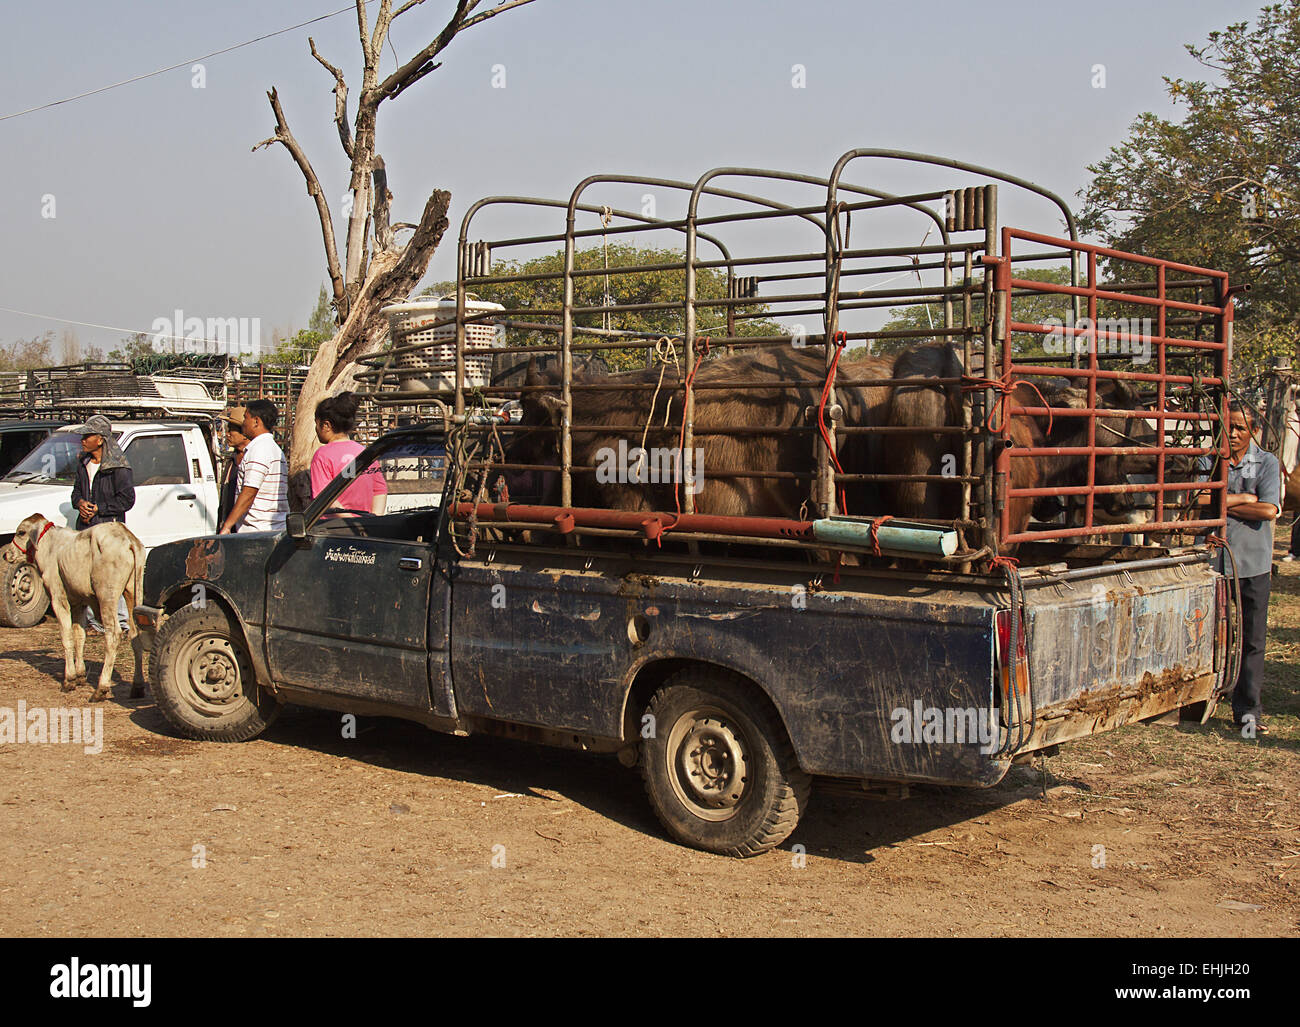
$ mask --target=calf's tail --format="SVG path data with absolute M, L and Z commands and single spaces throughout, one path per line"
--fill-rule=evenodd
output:
M 137 541 L 133 540 L 132 551 L 134 562 L 134 567 L 128 588 L 128 637 L 133 639 L 138 635 L 139 630 L 135 620 L 134 607 L 143 600 L 143 581 L 146 557 L 144 547 Z

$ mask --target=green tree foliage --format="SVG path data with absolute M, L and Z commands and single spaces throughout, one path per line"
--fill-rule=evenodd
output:
M 608 328 L 670 337 L 680 349 L 684 318 L 681 306 L 685 290 L 685 270 L 622 272 L 618 269 L 684 261 L 682 251 L 610 244 L 607 248 L 609 269 L 608 286 L 612 302 L 620 307 L 659 303 L 675 304 L 672 308 L 655 310 L 619 310 L 609 316 Z M 541 281 L 492 283 L 474 286 L 473 293 L 482 300 L 500 303 L 518 319 L 558 324 L 559 318 L 526 315 L 528 310 L 556 310 L 562 306 L 563 282 L 558 278 Z M 787 330 L 767 316 L 767 306 L 757 303 L 737 308 L 736 336 L 787 335 Z M 522 262 L 508 261 L 495 263 L 492 274 L 502 277 L 546 273 L 559 274 L 563 269 L 563 250 L 551 255 Z M 598 274 L 575 277 L 575 307 L 592 307 L 605 305 L 606 276 Z M 698 270 L 696 294 L 699 299 L 720 299 L 726 296 L 727 281 L 725 271 L 706 267 Z M 725 308 L 715 307 L 697 310 L 697 335 L 718 337 L 727 335 Z M 601 351 L 607 362 L 617 370 L 645 365 L 644 349 Z M 575 270 L 604 270 L 606 248 L 593 247 L 575 252 Z M 557 345 L 557 334 L 515 331 L 510 334 L 511 345 Z M 575 326 L 601 329 L 606 322 L 599 312 L 576 315 Z M 455 283 L 442 282 L 424 289 L 421 296 L 454 295 Z M 579 343 L 595 342 L 592 336 L 578 336 Z
M 141 332 L 122 339 L 118 347 L 109 352 L 108 359 L 132 364 L 133 366 L 142 361 L 147 361 L 157 356 L 158 352 L 153 343 L 151 335 Z
M 334 315 L 326 286 L 322 285 L 316 305 L 309 319 L 308 330 L 328 336 L 332 334 L 335 327 Z
M 1013 295 L 1012 320 L 1043 325 L 1053 318 L 1065 322 L 1072 308 L 1071 297 L 1059 293 L 1025 291 Z M 890 318 L 882 327 L 881 331 L 918 330 L 926 331 L 944 326 L 943 307 L 941 303 L 928 303 L 890 309 Z M 929 341 L 925 336 L 892 339 L 876 339 L 870 351 L 865 347 L 856 347 L 847 353 L 845 360 L 862 359 L 869 355 L 891 355 L 913 346 Z M 1015 277 L 1032 281 L 1065 285 L 1070 284 L 1071 272 L 1069 266 L 1032 268 L 1016 266 Z M 1013 335 L 1014 352 L 1025 357 L 1044 356 L 1041 337 L 1026 333 Z M 977 292 L 972 305 L 972 324 L 983 324 L 983 295 Z M 954 300 L 954 323 L 959 325 L 961 320 L 961 302 Z
M 1300 88 L 1300 0 L 1264 6 L 1253 25 L 1246 21 L 1209 34 L 1207 45 L 1185 47 L 1192 58 L 1213 75 L 1213 81 L 1166 78 L 1168 95 L 1184 112 L 1178 123 L 1147 112 L 1132 122 L 1128 138 L 1089 170 L 1095 178 L 1083 193 L 1082 228 L 1120 248 L 1227 271 L 1232 282 L 1252 284 L 1252 292 L 1239 300 L 1237 346 L 1238 366 L 1245 371 L 1286 346 L 1283 327 L 1300 321 Z
M 262 362 L 274 366 L 303 366 L 310 365 L 320 345 L 325 341 L 333 337 L 336 327 L 327 289 L 322 285 L 316 305 L 309 319 L 307 327 L 286 338 L 279 340 L 275 348 L 271 353 L 263 355 Z

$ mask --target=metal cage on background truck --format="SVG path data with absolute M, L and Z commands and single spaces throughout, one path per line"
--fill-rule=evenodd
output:
M 609 753 L 642 770 L 655 811 L 674 838 L 713 851 L 752 856 L 790 835 L 818 777 L 895 795 L 914 782 L 989 787 L 1015 762 L 1062 742 L 1173 712 L 1203 720 L 1235 680 L 1241 646 L 1235 581 L 1213 567 L 1226 521 L 1226 420 L 1233 296 L 1224 273 L 1080 243 L 1068 205 L 1046 190 L 1001 172 L 927 155 L 861 148 L 842 155 L 828 176 L 720 167 L 691 182 L 627 175 L 589 176 L 566 199 L 496 196 L 472 204 L 461 223 L 455 299 L 395 309 L 393 346 L 365 360 L 357 379 L 381 422 L 404 424 L 357 456 L 357 466 L 393 467 L 389 493 L 435 466 L 443 496 L 436 508 L 329 521 L 330 504 L 354 478 L 341 474 L 280 537 L 230 536 L 152 553 L 138 620 L 158 638 L 151 675 L 174 725 L 196 737 L 252 738 L 283 701 L 406 717 L 450 733 L 491 733 Z M 998 191 L 1010 186 L 1060 209 L 1066 239 L 1001 226 Z M 943 187 L 897 195 L 846 180 L 847 169 L 885 161 L 945 178 Z M 231 652 L 216 700 L 185 654 L 216 635 Z M 198 581 L 222 616 L 186 608 Z M 477 234 L 491 216 L 513 226 L 495 238 Z

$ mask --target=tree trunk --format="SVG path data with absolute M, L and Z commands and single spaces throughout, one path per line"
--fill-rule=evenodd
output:
M 407 245 L 397 252 L 381 251 L 372 258 L 366 279 L 335 337 L 321 344 L 299 394 L 289 453 L 291 509 L 302 510 L 310 500 L 310 462 L 318 443 L 315 433 L 315 406 L 342 386 L 358 359 L 380 351 L 388 335 L 387 319 L 380 311 L 389 304 L 405 301 L 423 276 L 434 253 L 448 226 L 447 212 L 452 195 L 444 190 L 435 190 L 429 198 L 420 221 Z

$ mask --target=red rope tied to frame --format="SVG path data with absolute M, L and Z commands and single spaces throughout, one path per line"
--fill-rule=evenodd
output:
M 1005 423 L 1007 403 L 1017 386 L 1024 384 L 1031 388 L 1038 396 L 1044 408 L 1048 409 L 1048 421 L 1047 434 L 1051 433 L 1053 421 L 1051 407 L 1035 383 L 1026 379 L 994 379 L 964 376 L 964 380 L 969 383 L 962 386 L 962 391 L 976 391 L 990 388 L 999 394 L 986 418 L 985 427 L 990 432 L 1000 432 Z M 996 413 L 1000 424 L 995 428 L 992 423 Z
M 847 345 L 847 331 L 838 331 L 833 337 L 832 343 L 837 349 L 828 370 L 818 408 L 818 429 L 838 474 L 844 475 L 844 472 L 834 448 L 824 417 L 825 408 L 831 391 L 839 360 Z M 845 491 L 842 483 L 839 492 L 841 514 L 848 514 Z
M 997 555 L 990 558 L 988 570 L 990 574 L 998 567 L 1014 569 L 1018 568 L 1019 562 L 1017 558 L 1005 555 Z
M 893 515 L 885 515 L 872 520 L 870 526 L 870 536 L 875 556 L 880 557 L 883 555 L 879 546 L 878 535 L 879 528 L 886 522 L 893 519 Z
M 694 378 L 700 367 L 704 358 L 709 354 L 711 337 L 696 338 L 694 349 L 699 357 L 693 364 L 685 379 L 684 385 L 683 418 L 678 447 L 678 480 L 675 484 L 674 493 L 677 515 L 681 515 L 681 472 L 685 465 L 684 443 L 687 412 Z

